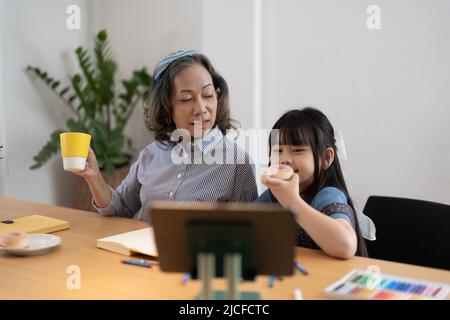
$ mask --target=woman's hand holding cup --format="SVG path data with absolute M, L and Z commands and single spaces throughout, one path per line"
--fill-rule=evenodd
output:
M 96 179 L 101 176 L 98 166 L 95 154 L 92 148 L 90 148 L 91 137 L 89 134 L 78 132 L 67 132 L 60 135 L 61 151 L 61 155 L 63 159 L 63 164 L 64 170 L 71 172 L 76 175 L 84 178 L 88 182 Z
M 92 148 L 89 148 L 89 151 L 88 156 L 86 162 L 85 169 L 81 171 L 72 171 L 72 173 L 83 178 L 87 181 L 93 179 L 94 179 L 100 175 L 101 175 L 97 162 L 95 154 Z

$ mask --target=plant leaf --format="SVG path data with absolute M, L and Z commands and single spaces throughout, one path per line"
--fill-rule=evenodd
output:
M 86 79 L 86 82 L 90 90 L 95 93 L 96 96 L 97 94 L 98 89 L 96 83 L 95 76 L 92 70 L 91 69 L 91 65 L 90 58 L 86 50 L 85 51 L 82 47 L 78 47 L 75 52 L 78 59 L 78 62 L 83 74 Z
M 60 150 L 60 139 L 59 135 L 64 131 L 60 129 L 58 129 L 51 134 L 51 138 L 50 139 L 42 148 L 39 152 L 38 154 L 33 157 L 34 163 L 31 167 L 29 168 L 33 170 L 39 168 L 55 154 Z
M 128 157 L 125 155 L 119 155 L 115 157 L 112 157 L 111 159 L 111 163 L 117 166 L 125 164 L 128 162 Z

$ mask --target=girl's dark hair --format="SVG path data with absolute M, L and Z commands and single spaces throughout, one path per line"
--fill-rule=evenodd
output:
M 154 133 L 156 141 L 164 143 L 170 143 L 170 135 L 176 128 L 175 124 L 172 119 L 172 104 L 171 100 L 174 77 L 182 70 L 193 65 L 198 64 L 202 66 L 210 73 L 216 93 L 218 97 L 217 105 L 216 124 L 224 135 L 227 129 L 236 128 L 232 123 L 233 121 L 230 116 L 229 95 L 228 85 L 225 80 L 214 68 L 207 57 L 201 54 L 193 55 L 180 58 L 171 63 L 158 79 L 157 81 L 153 81 L 149 100 L 144 109 L 144 113 L 146 125 L 149 130 Z
M 367 251 L 363 237 L 362 237 L 355 208 L 347 188 L 337 154 L 337 150 L 334 131 L 333 127 L 327 117 L 320 111 L 310 107 L 299 110 L 295 109 L 287 112 L 276 122 L 270 136 L 269 143 L 276 141 L 281 145 L 309 145 L 312 150 L 314 158 L 314 182 L 302 194 L 302 198 L 309 203 L 311 202 L 313 197 L 323 188 L 329 186 L 335 187 L 341 190 L 347 198 L 348 203 L 354 211 L 355 229 L 357 237 L 357 255 L 363 256 L 367 256 Z M 335 155 L 334 160 L 328 169 L 321 170 L 321 164 L 326 160 L 325 156 L 327 147 L 333 148 Z M 271 154 L 271 145 L 269 145 L 269 157 Z M 275 133 L 279 137 L 274 137 Z

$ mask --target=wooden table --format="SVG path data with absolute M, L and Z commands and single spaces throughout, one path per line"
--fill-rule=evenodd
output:
M 102 217 L 94 213 L 49 205 L 35 203 L 0 197 L 0 220 L 10 219 L 33 214 L 39 214 L 70 221 L 71 229 L 54 233 L 62 238 L 61 248 L 44 255 L 28 257 L 14 257 L 0 253 L 0 299 L 193 299 L 200 290 L 200 281 L 189 281 L 185 286 L 181 285 L 182 274 L 161 272 L 156 265 L 150 269 L 122 264 L 123 256 L 96 248 L 96 240 L 103 237 L 147 227 L 147 223 L 130 219 L 114 217 Z M 295 276 L 285 277 L 283 281 L 276 281 L 273 288 L 268 288 L 268 276 L 258 276 L 255 282 L 246 282 L 240 285 L 241 290 L 260 291 L 262 299 L 293 299 L 293 289 L 300 288 L 305 299 L 326 299 L 323 289 L 353 269 L 366 269 L 371 266 L 378 266 L 381 272 L 391 274 L 442 282 L 450 284 L 450 271 L 441 270 L 379 260 L 357 257 L 345 260 L 331 258 L 320 251 L 298 248 L 296 252 L 297 258 L 309 271 L 308 277 L 296 271 Z M 66 282 L 70 276 L 66 271 L 70 265 L 79 266 L 81 271 L 81 289 L 68 289 Z M 215 280 L 214 289 L 224 289 L 226 285 L 225 280 Z

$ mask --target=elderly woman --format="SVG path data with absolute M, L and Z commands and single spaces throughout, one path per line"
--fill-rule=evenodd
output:
M 115 190 L 106 184 L 100 173 L 93 150 L 90 150 L 85 170 L 74 174 L 83 177 L 89 186 L 93 197 L 93 206 L 103 215 L 123 216 L 148 221 L 147 205 L 153 200 L 182 201 L 203 201 L 252 202 L 258 196 L 253 165 L 245 151 L 225 136 L 227 130 L 232 128 L 230 116 L 228 88 L 226 81 L 214 68 L 206 56 L 196 51 L 178 51 L 165 58 L 157 65 L 152 86 L 150 102 L 145 111 L 146 123 L 149 130 L 154 133 L 155 141 L 146 146 L 132 165 L 127 176 Z

